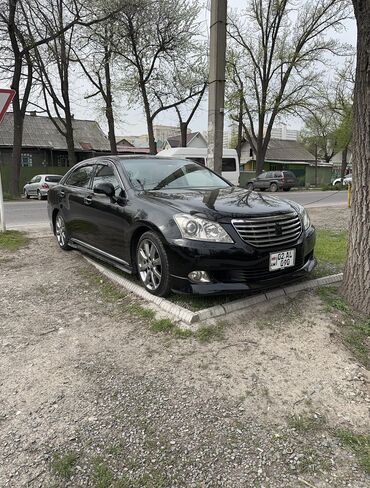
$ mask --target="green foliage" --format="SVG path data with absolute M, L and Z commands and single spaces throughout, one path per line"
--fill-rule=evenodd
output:
M 305 413 L 307 414 L 294 415 L 288 419 L 288 425 L 292 428 L 296 430 L 301 432 L 318 431 L 322 429 L 326 423 L 326 419 L 323 417 L 309 413 Z
M 366 473 L 370 474 L 370 434 L 357 434 L 347 431 L 339 431 L 337 434 L 338 439 L 340 440 L 343 445 L 349 448 L 354 451 L 359 460 L 360 464 Z
M 98 457 L 93 460 L 92 469 L 92 474 L 91 476 L 93 483 L 94 488 L 110 488 L 112 485 L 114 477 L 112 471 L 101 457 Z
M 330 231 L 321 229 L 317 229 L 317 239 L 315 249 L 315 254 L 318 260 L 341 266 L 343 266 L 345 262 L 347 253 L 347 249 L 348 235 L 346 231 L 339 232 L 335 231 Z
M 219 341 L 217 340 L 222 340 L 224 336 L 224 324 L 222 323 L 218 323 L 217 325 L 207 326 L 202 326 L 196 331 L 195 336 L 199 341 L 200 342 L 205 343 L 214 340 Z
M 50 464 L 50 466 L 52 473 L 60 478 L 67 480 L 72 476 L 74 467 L 75 467 L 78 458 L 76 453 L 72 451 L 69 451 L 63 454 L 59 453 L 53 454 Z
M 151 330 L 155 332 L 163 332 L 168 333 L 172 331 L 175 327 L 174 323 L 171 320 L 167 319 L 158 319 L 160 320 L 156 320 L 152 321 L 151 326 Z
M 136 304 L 132 304 L 127 307 L 128 312 L 133 315 L 146 319 L 150 320 L 155 318 L 155 312 L 151 309 L 140 306 L 142 305 Z
M 0 232 L 0 249 L 5 249 L 5 250 L 14 252 L 27 245 L 28 245 L 29 241 L 28 237 L 22 232 L 11 230 L 4 233 Z

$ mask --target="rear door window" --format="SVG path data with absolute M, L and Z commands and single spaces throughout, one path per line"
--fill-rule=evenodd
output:
M 235 158 L 222 158 L 222 171 L 226 171 L 224 172 L 231 171 L 236 171 L 236 162 Z
M 76 187 L 85 188 L 89 188 L 90 183 L 93 170 L 93 165 L 87 165 L 78 168 L 71 173 L 66 181 L 65 185 Z

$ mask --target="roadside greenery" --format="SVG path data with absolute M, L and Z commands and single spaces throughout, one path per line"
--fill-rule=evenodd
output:
M 348 231 L 330 231 L 321 229 L 317 229 L 317 239 L 315 249 L 315 255 L 319 263 L 312 274 L 313 278 L 339 273 L 343 271 L 347 251 Z
M 359 361 L 368 369 L 370 369 L 370 316 L 366 316 L 351 309 L 347 304 L 336 286 L 318 288 L 317 293 L 326 305 L 328 312 L 335 313 L 335 321 L 337 325 L 340 336 L 343 342 L 356 358 Z
M 27 245 L 29 241 L 28 237 L 22 232 L 11 230 L 4 233 L 0 232 L 0 248 L 9 251 L 14 252 Z
M 358 434 L 353 433 L 348 431 L 341 431 L 336 434 L 338 438 L 344 446 L 349 447 L 355 453 L 359 460 L 360 464 L 366 473 L 370 474 L 370 435 Z

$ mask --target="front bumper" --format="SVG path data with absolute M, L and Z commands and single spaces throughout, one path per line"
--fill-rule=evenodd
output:
M 168 242 L 166 247 L 171 271 L 172 289 L 177 292 L 201 295 L 217 295 L 248 292 L 276 287 L 293 281 L 307 274 L 315 267 L 314 248 L 316 236 L 314 228 L 310 227 L 307 231 L 303 232 L 297 242 L 291 245 L 270 249 L 256 249 L 244 242 L 236 241 L 234 245 L 180 240 Z M 269 271 L 269 252 L 276 252 L 296 248 L 296 263 L 294 267 L 279 271 Z M 188 273 L 197 270 L 207 271 L 211 279 L 211 283 L 193 283 L 188 278 Z

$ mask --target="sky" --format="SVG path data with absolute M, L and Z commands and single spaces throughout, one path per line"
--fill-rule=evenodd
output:
M 75 118 L 88 119 L 93 119 L 98 121 L 104 131 L 107 132 L 107 126 L 102 108 L 102 103 L 99 98 L 86 100 L 83 98 L 93 91 L 86 80 L 80 80 L 73 85 L 72 96 L 72 102 Z M 115 115 L 116 123 L 116 136 L 145 134 L 147 132 L 145 118 L 143 112 L 140 108 L 129 108 L 126 101 L 123 99 L 116 103 Z M 207 131 L 207 100 L 205 99 L 200 106 L 196 114 L 190 124 L 190 128 L 194 131 Z M 355 46 L 356 42 L 356 27 L 354 19 L 350 19 L 345 23 L 346 31 L 340 34 L 333 33 L 333 37 L 337 37 L 343 42 Z M 154 124 L 174 125 L 178 125 L 178 120 L 175 111 L 165 111 L 154 120 Z M 233 9 L 243 9 L 248 1 L 244 0 L 228 0 L 228 10 Z M 297 129 L 301 129 L 304 123 L 298 118 L 294 118 L 285 121 L 290 128 Z M 205 24 L 207 33 L 209 29 L 209 9 L 203 8 L 199 19 Z M 225 128 L 230 124 L 225 116 Z M 210 4 L 210 0 L 206 0 L 205 5 Z M 342 63 L 339 58 L 338 64 Z

